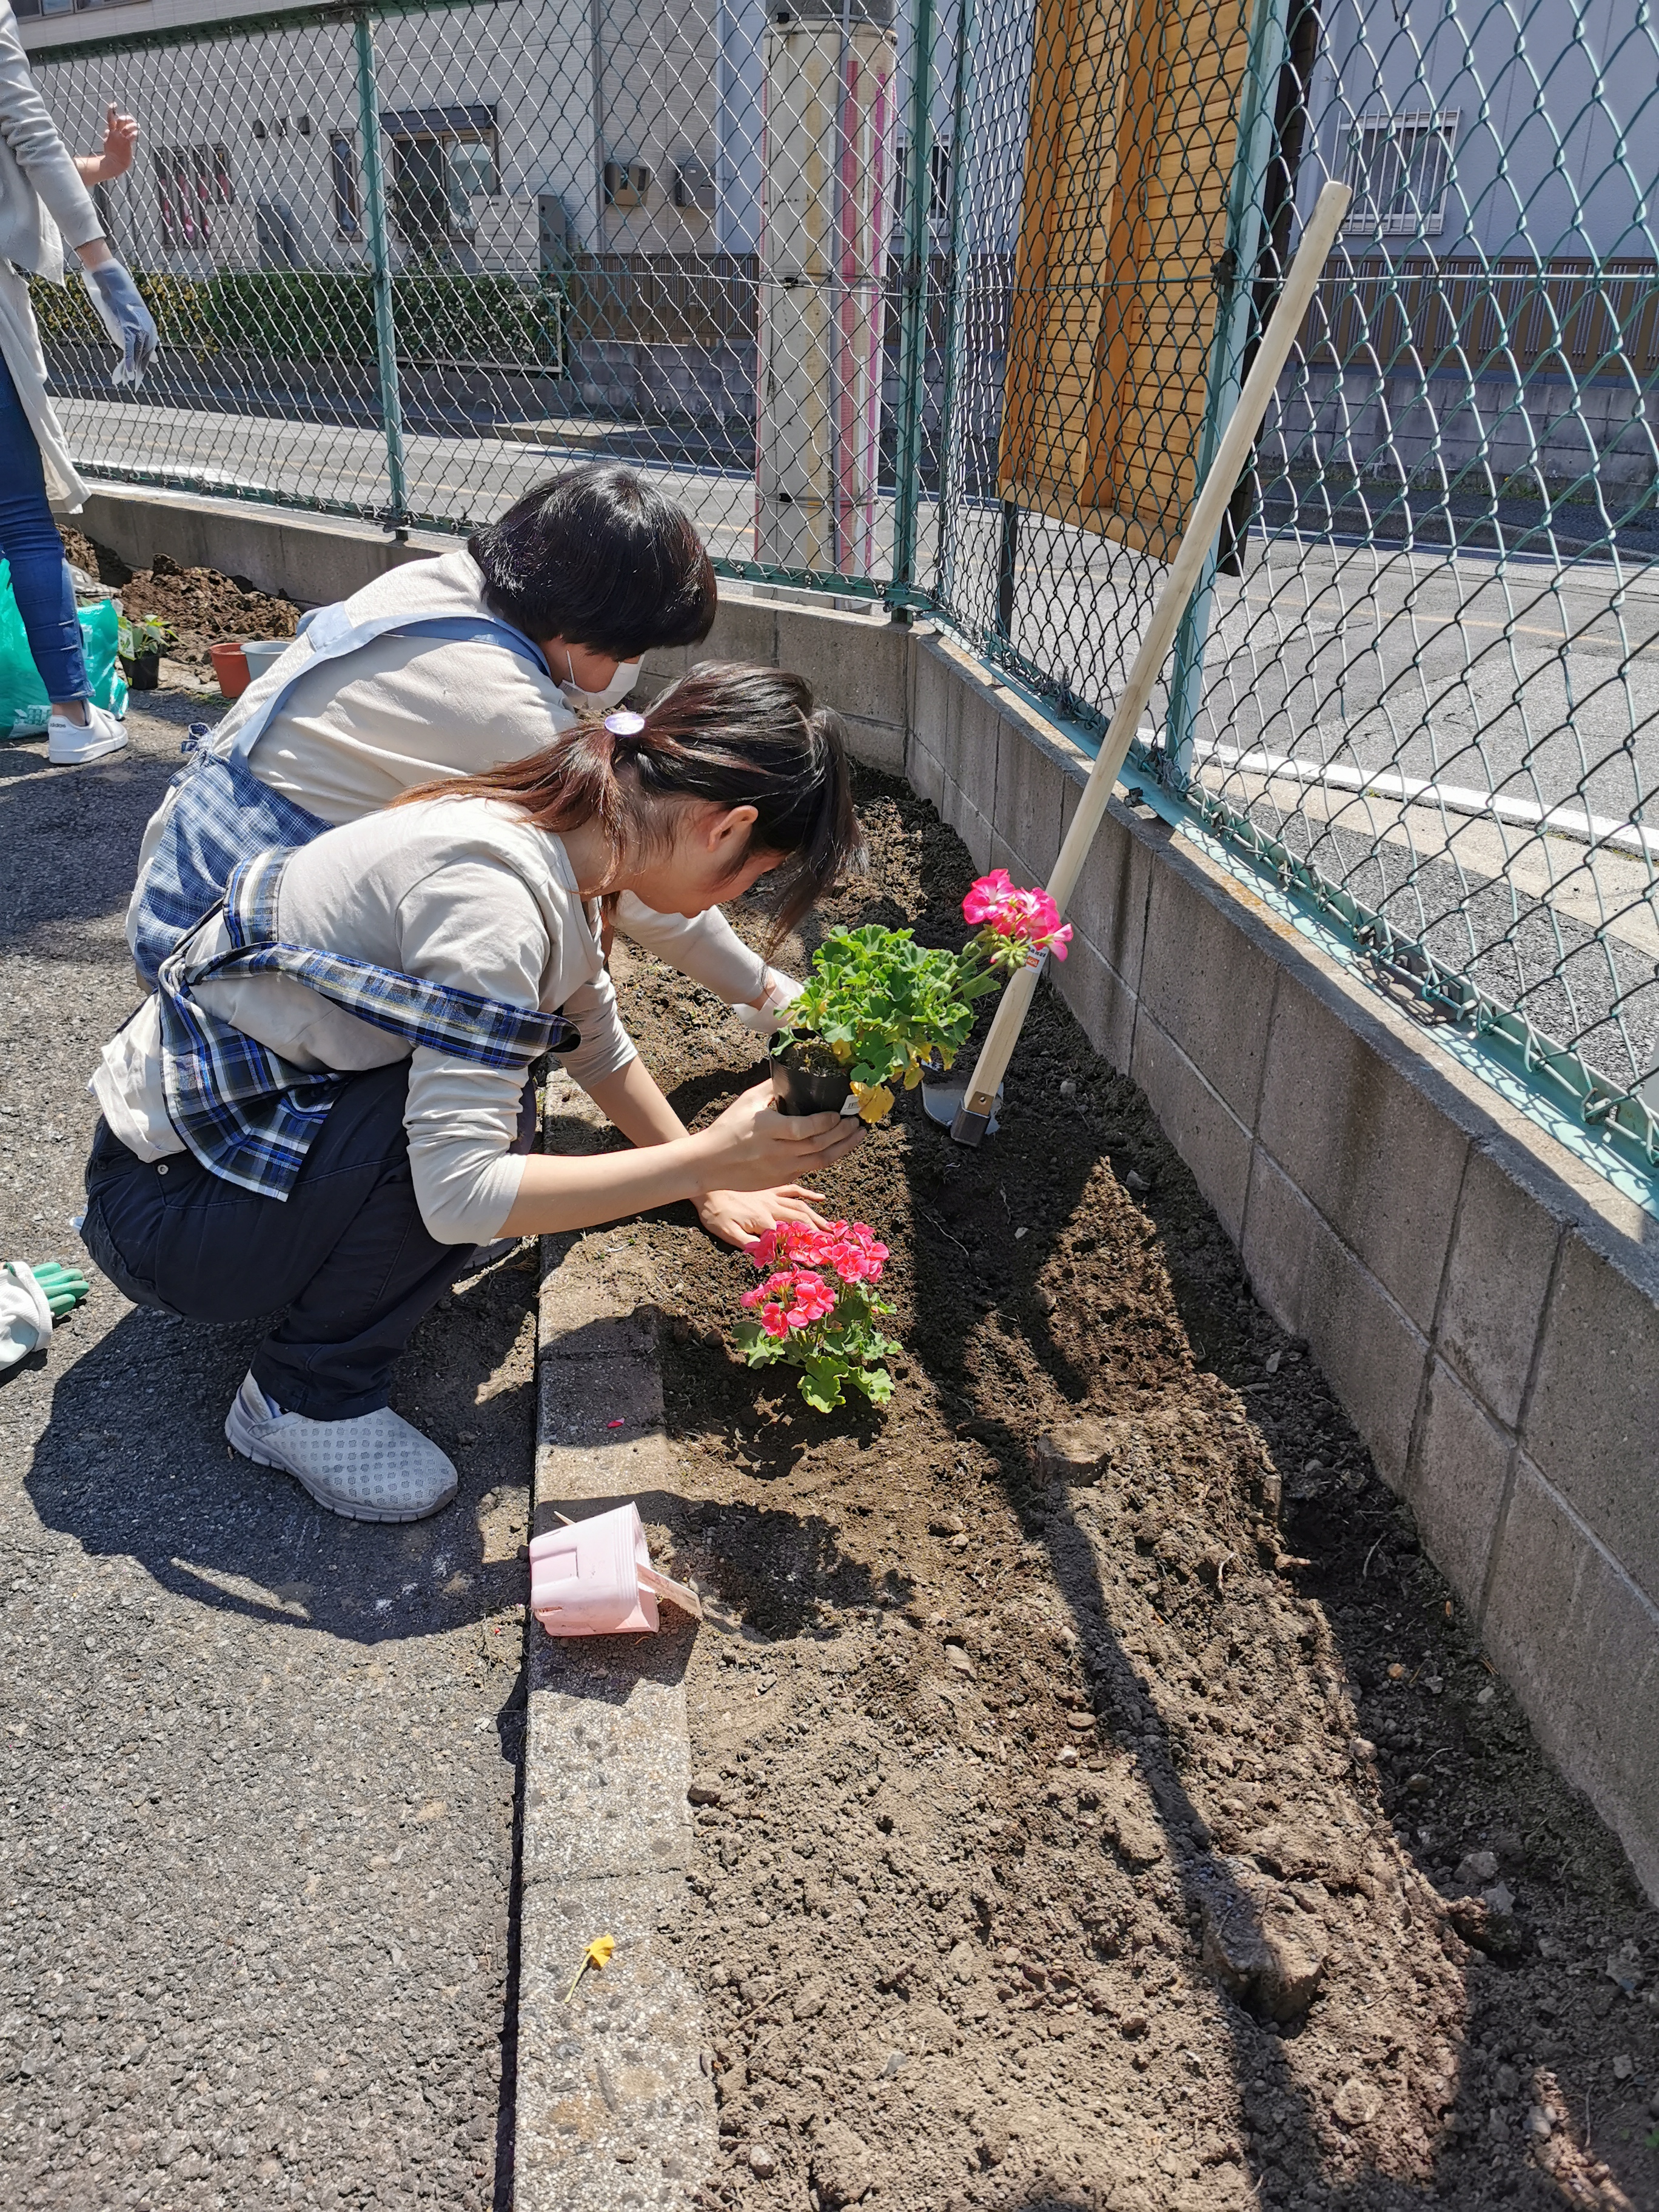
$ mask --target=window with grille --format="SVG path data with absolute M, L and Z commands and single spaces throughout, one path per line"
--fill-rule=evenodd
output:
M 930 226 L 943 226 L 949 219 L 952 149 L 948 140 L 935 140 L 929 148 L 928 213 Z M 908 142 L 901 141 L 896 149 L 893 203 L 893 228 L 896 237 L 902 234 L 907 212 L 907 199 L 909 164 Z
M 1443 230 L 1453 149 L 1459 118 L 1458 110 L 1407 112 L 1389 116 L 1364 116 L 1355 122 L 1348 155 L 1347 180 L 1354 193 L 1345 228 L 1382 236 L 1432 236 Z
M 480 103 L 384 112 L 380 121 L 390 149 L 390 203 L 394 222 L 403 238 L 419 250 L 439 250 L 450 241 L 471 238 L 477 228 L 476 201 L 501 192 L 495 107 Z
M 213 209 L 232 204 L 234 194 L 228 146 L 218 145 L 158 149 L 153 156 L 164 246 L 169 250 L 199 249 L 211 242 Z
M 356 151 L 352 137 L 338 131 L 331 136 L 331 171 L 336 228 L 341 236 L 356 240 L 362 235 Z

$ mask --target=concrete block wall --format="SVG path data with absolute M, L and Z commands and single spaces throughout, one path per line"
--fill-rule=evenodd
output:
M 1103 1058 L 1138 1081 L 1244 1259 L 1257 1294 L 1285 1328 L 1306 1339 L 1389 1482 L 1411 1504 L 1429 1552 L 1453 1584 L 1552 1757 L 1620 1837 L 1650 1895 L 1659 1890 L 1659 1224 L 1528 1122 L 1167 824 L 1113 805 L 1073 902 L 1073 947 L 1052 978 Z M 909 781 L 958 830 L 979 868 L 1001 864 L 1025 882 L 1045 878 L 1088 773 L 1089 761 L 971 658 L 927 629 L 802 604 L 805 595 L 727 586 L 714 635 L 698 653 L 653 656 L 646 675 L 659 684 L 704 654 L 795 666 L 843 714 L 859 757 Z M 163 493 L 99 493 L 82 525 L 137 565 L 159 549 L 308 599 L 344 595 L 390 565 L 454 541 L 396 547 L 367 527 Z

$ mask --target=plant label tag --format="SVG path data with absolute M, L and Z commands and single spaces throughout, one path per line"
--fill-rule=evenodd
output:
M 840 1118 L 857 1117 L 860 1110 L 860 1103 L 855 1094 L 849 1092 L 848 1096 L 842 1103 L 839 1109 Z

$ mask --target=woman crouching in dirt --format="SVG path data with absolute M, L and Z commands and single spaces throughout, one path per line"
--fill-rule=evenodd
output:
M 689 1198 L 712 1233 L 744 1244 L 780 1218 L 817 1221 L 809 1181 L 857 1142 L 856 1126 L 832 1115 L 786 1119 L 759 1085 L 695 1136 L 687 1133 L 623 1030 L 600 945 L 601 905 L 627 890 L 659 913 L 694 915 L 771 876 L 774 936 L 795 922 L 854 858 L 857 839 L 841 725 L 798 677 L 764 669 L 703 665 L 640 714 L 577 727 L 523 762 L 415 790 L 389 809 L 240 864 L 217 907 L 162 964 L 158 988 L 106 1048 L 91 1085 L 102 1109 L 88 1168 L 83 1241 L 103 1271 L 138 1304 L 218 1322 L 288 1309 L 258 1350 L 225 1423 L 229 1443 L 258 1463 L 288 1470 L 325 1507 L 356 1519 L 413 1521 L 445 1505 L 458 1486 L 448 1457 L 387 1407 L 390 1371 L 418 1321 L 481 1246 L 495 1238 L 574 1230 Z M 529 1154 L 535 1123 L 531 1063 L 550 1048 L 635 1149 L 577 1159 Z

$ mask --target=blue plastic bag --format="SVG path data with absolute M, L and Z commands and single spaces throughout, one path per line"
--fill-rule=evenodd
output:
M 9 563 L 0 560 L 0 735 L 17 738 L 44 736 L 49 720 L 50 702 L 33 661 L 11 586 Z M 113 599 L 105 599 L 78 609 L 88 676 L 94 703 L 121 715 L 126 709 L 129 686 L 118 664 L 119 607 Z

